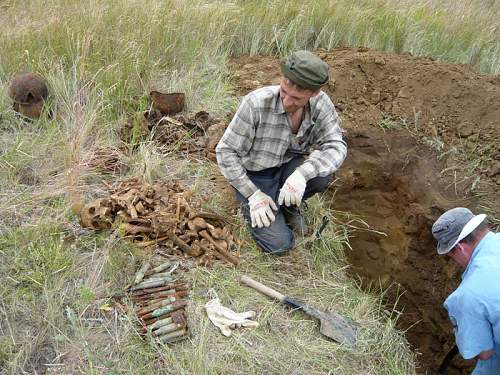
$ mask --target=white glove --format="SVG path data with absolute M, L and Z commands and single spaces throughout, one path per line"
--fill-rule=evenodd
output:
M 285 204 L 285 206 L 289 206 L 294 205 L 298 206 L 302 203 L 302 198 L 304 194 L 307 182 L 303 175 L 298 171 L 296 170 L 289 176 L 281 188 L 278 200 L 279 205 Z
M 230 309 L 221 305 L 219 299 L 215 298 L 205 304 L 205 308 L 208 316 L 212 323 L 221 330 L 222 334 L 228 337 L 232 335 L 232 330 L 241 327 L 247 327 L 251 328 L 259 326 L 259 323 L 248 319 L 255 317 L 256 313 L 253 311 L 248 311 L 241 313 L 236 313 Z
M 254 227 L 256 226 L 260 228 L 264 227 L 268 227 L 275 221 L 275 216 L 273 210 L 277 211 L 278 209 L 275 203 L 271 197 L 264 193 L 260 190 L 258 190 L 248 198 L 250 210 L 251 222 L 251 226 Z

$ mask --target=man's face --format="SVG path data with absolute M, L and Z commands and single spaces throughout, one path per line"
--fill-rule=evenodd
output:
M 283 104 L 284 110 L 288 113 L 293 113 L 302 108 L 306 105 L 310 98 L 317 95 L 320 91 L 305 90 L 299 88 L 292 83 L 286 78 L 282 76 L 280 83 L 280 96 Z
M 473 250 L 469 244 L 461 242 L 456 245 L 448 254 L 456 263 L 460 265 L 462 269 L 466 268 L 470 260 L 471 255 Z

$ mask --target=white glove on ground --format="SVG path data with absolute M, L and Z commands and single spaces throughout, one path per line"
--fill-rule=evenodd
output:
M 248 198 L 250 210 L 251 222 L 251 226 L 254 227 L 256 226 L 260 228 L 264 227 L 268 227 L 275 221 L 275 216 L 273 210 L 277 211 L 278 209 L 275 203 L 271 197 L 259 190 L 258 190 Z
M 232 335 L 232 330 L 241 327 L 247 327 L 251 328 L 259 326 L 259 323 L 248 319 L 255 317 L 256 313 L 253 311 L 248 311 L 241 313 L 236 313 L 230 309 L 221 305 L 219 299 L 215 298 L 205 304 L 205 308 L 208 316 L 212 323 L 221 330 L 222 334 L 228 337 Z
M 302 203 L 302 198 L 304 194 L 307 182 L 303 175 L 298 171 L 296 170 L 289 176 L 281 188 L 278 200 L 279 205 L 285 204 L 285 206 L 289 206 L 294 205 L 298 206 Z

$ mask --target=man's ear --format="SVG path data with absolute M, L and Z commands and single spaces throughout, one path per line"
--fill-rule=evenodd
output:
M 314 91 L 312 95 L 311 96 L 311 97 L 315 97 L 315 96 L 319 95 L 319 94 L 321 90 L 319 89 L 315 91 Z
M 468 254 L 467 250 L 463 243 L 460 243 L 460 242 L 455 245 L 456 251 L 457 253 L 462 255 L 467 256 Z

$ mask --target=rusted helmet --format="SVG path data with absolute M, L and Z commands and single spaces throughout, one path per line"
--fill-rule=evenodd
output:
M 39 75 L 32 73 L 18 73 L 13 78 L 9 90 L 9 95 L 14 102 L 13 109 L 28 117 L 35 118 L 39 117 L 43 107 L 43 104 L 47 98 L 49 93 L 48 88 L 44 80 Z
M 39 75 L 32 73 L 19 73 L 13 77 L 9 90 L 9 95 L 14 102 L 21 104 L 31 104 L 42 100 L 46 100 L 48 96 L 48 88 L 44 80 Z

